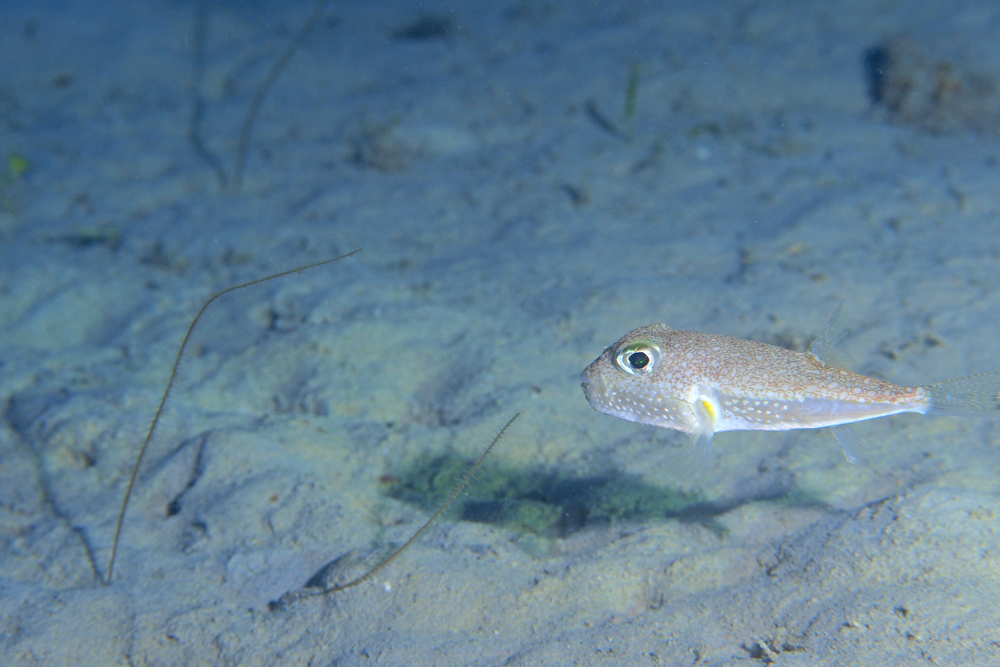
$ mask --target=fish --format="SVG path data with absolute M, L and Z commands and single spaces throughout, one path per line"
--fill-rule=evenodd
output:
M 714 434 L 725 431 L 744 430 L 776 431 L 835 427 L 902 413 L 1000 418 L 1000 372 L 985 373 L 917 387 L 904 387 L 824 363 L 814 351 L 798 352 L 765 343 L 722 335 L 675 329 L 663 324 L 651 324 L 631 331 L 602 352 L 581 374 L 581 385 L 587 401 L 596 411 L 629 421 L 685 432 L 701 450 L 709 451 Z M 849 460 L 856 460 L 847 443 L 835 430 Z

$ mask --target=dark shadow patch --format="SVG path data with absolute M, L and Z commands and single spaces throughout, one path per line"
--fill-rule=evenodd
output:
M 672 519 L 699 524 L 722 538 L 726 532 L 718 517 L 746 503 L 764 500 L 775 501 L 795 497 L 791 483 L 759 489 L 757 493 L 726 500 L 707 500 L 698 493 L 648 483 L 638 476 L 614 470 L 599 475 L 574 475 L 542 470 L 522 470 L 486 463 L 478 472 L 467 490 L 447 512 L 450 519 L 498 525 L 517 532 L 561 539 L 588 527 Z M 443 504 L 472 462 L 452 454 L 417 458 L 404 469 L 382 477 L 384 495 L 419 507 L 426 512 L 435 511 Z
M 450 37 L 454 32 L 455 26 L 451 18 L 430 14 L 423 14 L 412 22 L 394 31 L 392 35 L 395 40 L 402 40 L 423 41 Z
M 76 231 L 53 236 L 46 239 L 49 244 L 62 244 L 76 250 L 84 250 L 95 247 L 106 247 L 114 253 L 120 249 L 123 243 L 123 235 L 117 228 L 110 226 L 103 226 L 94 228 L 82 228 Z
M 743 650 L 753 659 L 765 664 L 772 664 L 778 662 L 782 653 L 805 652 L 805 646 L 790 643 L 785 636 L 784 628 L 780 628 L 773 639 L 755 639 L 742 645 Z
M 879 45 L 867 49 L 863 55 L 863 66 L 870 101 L 874 104 L 881 104 L 885 98 L 887 73 L 891 62 L 889 49 L 885 46 Z

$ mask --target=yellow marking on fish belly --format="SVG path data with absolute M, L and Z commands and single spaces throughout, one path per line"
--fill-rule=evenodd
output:
M 631 421 L 685 432 L 701 445 L 708 446 L 715 432 L 731 430 L 783 430 L 834 426 L 906 412 L 1000 418 L 1000 372 L 988 373 L 920 387 L 903 387 L 824 364 L 815 354 L 797 352 L 758 342 L 721 335 L 673 329 L 660 323 L 636 329 L 606 349 L 581 375 L 582 388 L 590 405 L 597 411 Z

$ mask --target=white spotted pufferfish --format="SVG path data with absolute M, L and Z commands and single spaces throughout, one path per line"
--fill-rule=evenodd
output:
M 1000 417 L 1000 372 L 971 376 L 919 387 L 902 387 L 823 363 L 812 351 L 801 353 L 763 343 L 714 334 L 673 329 L 663 324 L 653 324 L 633 330 L 604 351 L 581 375 L 582 388 L 591 407 L 600 412 L 630 421 L 681 431 L 689 435 L 697 447 L 708 451 L 714 433 L 732 430 L 782 430 L 831 427 L 906 412 L 960 416 Z M 856 460 L 838 431 L 848 460 Z

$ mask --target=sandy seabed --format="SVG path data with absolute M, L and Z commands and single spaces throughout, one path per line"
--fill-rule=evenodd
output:
M 688 465 L 682 436 L 596 414 L 580 392 L 578 374 L 606 346 L 636 326 L 658 322 L 805 349 L 839 305 L 847 338 L 837 360 L 853 370 L 910 386 L 1000 368 L 999 52 L 1000 6 L 993 2 L 615 2 L 330 2 L 265 97 L 248 143 L 244 177 L 236 193 L 239 130 L 255 92 L 313 11 L 313 2 L 9 2 L 0 9 L 0 659 L 4 665 L 732 665 L 1000 664 L 1000 427 L 995 421 L 904 416 L 861 425 L 862 461 L 852 466 L 824 432 L 720 433 L 710 463 Z M 448 483 L 439 472 L 476 456 L 514 413 L 522 413 L 453 512 L 369 582 L 334 595 L 271 605 L 323 573 L 332 581 L 358 573 L 417 530 Z M 360 248 L 350 259 L 228 295 L 213 304 L 196 330 L 138 480 L 111 583 L 103 586 L 121 496 L 185 330 L 206 297 L 228 286 Z

